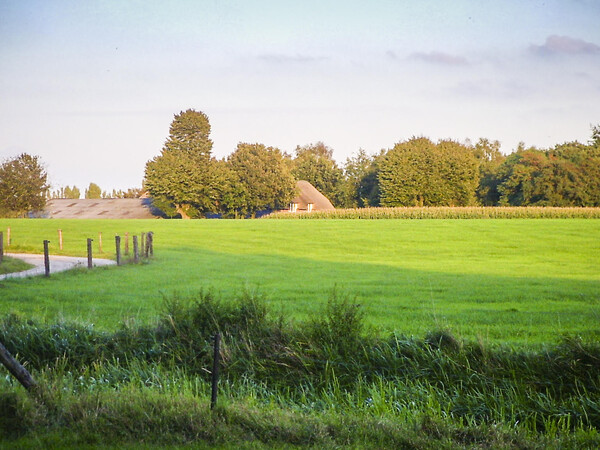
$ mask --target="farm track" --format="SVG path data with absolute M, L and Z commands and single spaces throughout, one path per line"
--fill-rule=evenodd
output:
M 45 274 L 44 259 L 44 255 L 36 254 L 12 253 L 7 253 L 6 256 L 16 258 L 35 266 L 32 268 L 24 271 L 11 273 L 0 275 L 0 280 L 11 278 L 22 278 L 41 275 Z M 83 257 L 75 257 L 54 255 L 50 255 L 50 273 L 56 273 L 72 269 L 78 267 L 87 267 L 87 258 Z M 115 265 L 116 261 L 112 260 L 95 258 L 93 261 L 94 266 L 100 266 Z

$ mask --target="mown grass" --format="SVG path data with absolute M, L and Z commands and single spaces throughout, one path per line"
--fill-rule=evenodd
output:
M 266 295 L 270 305 L 301 321 L 316 310 L 334 286 L 357 297 L 365 310 L 367 323 L 385 330 L 397 330 L 408 335 L 422 335 L 430 329 L 448 329 L 459 336 L 487 341 L 530 344 L 556 341 L 558 335 L 567 334 L 599 339 L 600 301 L 600 222 L 592 220 L 463 220 L 408 221 L 396 220 L 358 221 L 338 220 L 316 221 L 154 221 L 0 220 L 0 228 L 12 227 L 12 251 L 40 252 L 42 239 L 51 239 L 51 252 L 85 256 L 85 239 L 103 231 L 103 257 L 114 257 L 112 235 L 152 230 L 155 234 L 155 257 L 147 264 L 74 271 L 43 278 L 0 281 L 0 309 L 43 320 L 76 319 L 104 329 L 114 329 L 123 319 L 152 324 L 165 293 L 186 295 L 207 287 L 229 298 L 248 288 L 258 289 Z M 56 237 L 58 228 L 63 230 L 64 250 L 59 252 Z
M 370 208 L 353 208 L 322 211 L 314 211 L 310 213 L 302 212 L 291 214 L 285 211 L 271 214 L 263 217 L 265 219 L 570 219 L 574 218 L 593 219 L 600 219 L 600 208 L 592 207 L 587 208 L 575 207 L 372 207 Z
M 359 305 L 333 292 L 328 303 L 306 322 L 294 323 L 269 310 L 261 296 L 249 293 L 225 302 L 204 291 L 193 298 L 169 298 L 156 326 L 134 327 L 125 324 L 115 333 L 67 323 L 44 325 L 10 315 L 0 322 L 0 339 L 29 366 L 40 387 L 29 397 L 8 377 L 0 378 L 0 445 L 127 445 L 211 445 L 235 447 L 300 445 L 316 447 L 419 448 L 503 447 L 530 448 L 594 448 L 600 444 L 600 345 L 572 338 L 534 351 L 461 340 L 442 330 L 420 338 L 369 331 Z M 223 336 L 221 380 L 218 409 L 209 412 L 212 335 L 219 330 Z
M 3 256 L 2 261 L 0 264 L 0 275 L 10 273 L 23 271 L 29 269 L 33 266 L 19 259 L 14 258 L 6 256 Z

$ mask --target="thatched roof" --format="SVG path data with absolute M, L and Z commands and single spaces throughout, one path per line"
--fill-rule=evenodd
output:
M 98 219 L 102 218 L 111 219 L 149 219 L 161 217 L 161 212 L 151 206 L 151 199 L 134 198 L 136 199 L 52 199 L 48 201 L 43 216 L 43 217 L 73 219 L 77 218 L 86 219 Z
M 329 199 L 320 192 L 310 183 L 304 180 L 299 180 L 297 184 L 298 195 L 291 202 L 298 204 L 298 210 L 307 210 L 309 202 L 313 204 L 312 211 L 329 210 L 335 209 Z

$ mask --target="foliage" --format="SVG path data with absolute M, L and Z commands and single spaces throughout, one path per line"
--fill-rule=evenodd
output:
M 102 198 L 102 190 L 99 185 L 98 185 L 94 183 L 90 183 L 88 187 L 85 191 L 85 198 L 88 199 L 98 199 Z
M 81 194 L 80 190 L 75 185 L 72 187 L 68 186 L 55 190 L 50 193 L 50 198 L 55 199 L 63 199 L 61 198 L 70 199 L 79 199 Z
M 474 203 L 475 190 L 477 186 L 477 162 L 472 152 L 464 146 L 452 141 L 440 141 L 437 145 L 425 138 L 414 138 L 408 141 L 396 144 L 393 149 L 389 150 L 382 159 L 378 176 L 381 194 L 381 206 L 466 206 Z
M 226 160 L 218 160 L 213 168 L 213 173 L 216 181 L 215 185 L 218 192 L 217 196 L 219 199 L 215 212 L 220 213 L 222 217 L 233 218 L 247 217 L 251 209 L 248 205 L 248 193 L 246 185 L 244 181 L 245 173 L 234 170 L 231 164 Z
M 218 200 L 213 171 L 216 162 L 211 156 L 212 142 L 209 138 L 210 128 L 208 118 L 204 113 L 189 109 L 176 115 L 170 127 L 170 134 L 160 154 L 146 163 L 144 187 L 153 198 L 156 206 L 170 216 L 179 215 L 183 218 L 202 217 L 205 213 L 214 209 Z
M 311 144 L 296 148 L 292 166 L 292 175 L 298 180 L 305 180 L 309 182 L 330 200 L 335 207 L 347 206 L 345 200 L 343 193 L 344 175 L 343 170 L 339 168 L 333 157 L 333 150 L 325 145 L 322 141 L 315 144 Z
M 243 213 L 253 215 L 262 210 L 270 210 L 286 208 L 295 193 L 295 181 L 285 160 L 285 156 L 279 149 L 258 144 L 239 143 L 236 150 L 227 159 L 228 164 L 236 176 L 232 184 L 238 187 L 240 193 L 239 198 L 244 200 L 237 210 Z
M 600 443 L 600 344 L 568 336 L 540 347 L 516 348 L 462 340 L 449 332 L 432 330 L 424 339 L 393 333 L 377 334 L 365 328 L 359 306 L 334 294 L 327 305 L 306 322 L 291 323 L 272 315 L 259 294 L 249 292 L 225 302 L 204 291 L 188 298 L 170 297 L 159 322 L 149 328 L 124 325 L 113 333 L 95 331 L 92 327 L 69 323 L 43 324 L 10 315 L 0 319 L 0 339 L 12 354 L 18 354 L 41 385 L 43 403 L 35 404 L 9 377 L 0 377 L 0 446 L 9 439 L 46 437 L 48 433 L 77 429 L 79 434 L 66 436 L 88 443 L 120 443 L 137 440 L 142 443 L 273 444 L 391 448 L 403 447 L 508 446 L 594 446 Z M 213 336 L 217 330 L 222 336 L 218 408 L 208 412 Z
M 72 188 L 68 186 L 66 186 L 64 191 L 65 197 L 63 198 L 74 199 L 79 199 L 81 194 L 79 189 L 74 185 Z
M 111 193 L 103 192 L 103 198 L 140 198 L 143 193 L 144 193 L 142 188 L 130 188 L 125 191 L 113 189 Z
M 592 134 L 591 138 L 589 143 L 591 146 L 600 147 L 600 124 L 593 126 L 591 126 Z
M 524 206 L 600 206 L 600 146 L 588 146 L 575 142 L 556 146 L 550 150 L 538 150 L 534 148 L 525 149 L 521 148 L 515 153 L 508 156 L 506 160 L 498 169 L 498 185 L 497 189 L 500 195 L 499 203 L 503 205 Z
M 23 217 L 30 211 L 39 211 L 43 209 L 46 203 L 46 197 L 49 186 L 47 182 L 47 174 L 42 165 L 39 157 L 24 153 L 13 158 L 5 160 L 0 166 L 0 215 L 11 216 L 19 216 Z
M 477 189 L 477 198 L 480 205 L 487 206 L 494 206 L 498 204 L 499 199 L 498 186 L 499 182 L 498 177 L 498 171 L 505 158 L 500 151 L 500 144 L 498 140 L 491 142 L 487 139 L 481 138 L 473 148 L 473 152 L 479 164 L 479 185 Z
M 362 148 L 356 155 L 347 159 L 344 167 L 346 202 L 347 207 L 370 207 L 379 206 L 379 201 L 378 164 L 384 153 L 370 157 Z

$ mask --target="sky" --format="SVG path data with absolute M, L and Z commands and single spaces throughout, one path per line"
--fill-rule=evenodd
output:
M 333 150 L 334 157 L 341 165 L 361 148 L 372 154 L 415 136 L 476 142 L 480 137 L 500 141 L 503 153 L 511 153 L 520 142 L 543 149 L 572 140 L 588 142 L 592 126 L 600 123 L 600 0 L 343 0 L 266 0 L 126 1 L 0 0 L 0 160 L 24 153 L 41 156 L 54 189 L 75 184 L 83 191 L 92 181 L 107 191 L 141 186 L 146 162 L 161 153 L 174 115 L 189 108 L 207 113 L 211 124 L 214 156 L 221 159 L 233 152 L 239 142 L 262 143 L 292 154 L 296 147 L 322 141 Z

